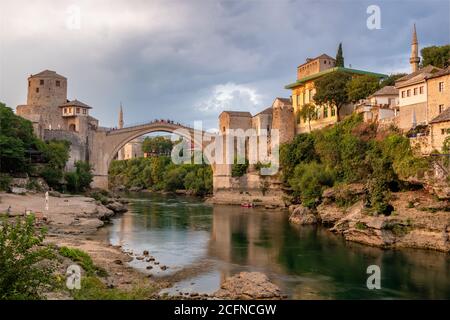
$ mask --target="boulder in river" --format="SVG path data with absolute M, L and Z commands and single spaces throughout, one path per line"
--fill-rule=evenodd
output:
M 282 299 L 282 293 L 278 286 L 270 282 L 268 278 L 265 274 L 258 272 L 242 272 L 238 274 L 228 278 L 223 282 L 220 289 L 214 293 L 214 296 L 221 299 L 245 299 L 243 300 L 252 299 Z
M 303 225 L 311 224 L 315 224 L 319 221 L 318 220 L 316 216 L 311 209 L 308 208 L 301 205 L 298 205 L 293 211 L 289 218 L 289 220 L 291 223 Z

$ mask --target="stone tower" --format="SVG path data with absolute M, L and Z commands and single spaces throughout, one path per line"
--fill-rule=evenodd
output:
M 42 105 L 45 106 L 57 107 L 67 102 L 67 79 L 54 71 L 46 70 L 28 77 L 28 86 L 27 105 L 38 106 Z
M 59 106 L 65 104 L 67 101 L 67 79 L 53 71 L 49 70 L 45 70 L 41 72 L 33 75 L 28 78 L 28 83 L 27 104 L 18 106 L 17 109 L 17 114 L 30 120 L 34 123 L 33 119 L 39 117 L 40 125 L 42 125 L 42 129 L 57 129 L 64 128 L 64 123 Z
M 279 130 L 279 142 L 280 144 L 292 141 L 295 135 L 295 127 L 294 114 L 291 100 L 284 98 L 276 98 L 273 104 L 272 128 Z
M 419 67 L 420 58 L 418 52 L 418 43 L 415 24 L 414 23 L 413 30 L 412 40 L 411 47 L 411 56 L 410 58 L 411 72 L 415 72 L 418 71 Z

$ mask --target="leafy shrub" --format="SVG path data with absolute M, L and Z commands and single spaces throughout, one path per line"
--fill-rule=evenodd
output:
M 289 181 L 294 191 L 295 196 L 300 199 L 303 205 L 308 207 L 312 207 L 316 206 L 321 197 L 323 190 L 327 187 L 331 187 L 334 183 L 334 173 L 324 165 L 314 161 L 309 163 L 302 163 L 296 166 L 293 177 Z
M 11 182 L 12 178 L 7 174 L 0 173 L 0 191 L 7 191 Z
M 54 258 L 52 250 L 42 245 L 45 235 L 44 230 L 36 230 L 34 226 L 35 218 L 31 215 L 25 218 L 17 218 L 14 223 L 8 221 L 6 218 L 2 220 L 0 231 L 0 300 L 7 299 L 42 299 L 41 293 L 43 289 L 53 284 L 52 277 L 53 267 L 43 260 Z
M 88 162 L 80 161 L 75 162 L 75 172 L 69 172 L 65 174 L 65 178 L 67 183 L 67 188 L 70 192 L 74 192 L 76 193 L 81 192 L 89 188 L 91 181 L 92 183 L 93 177 L 91 170 L 92 170 L 90 165 Z

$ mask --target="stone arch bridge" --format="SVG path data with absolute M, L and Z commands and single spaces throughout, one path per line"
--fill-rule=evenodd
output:
M 175 133 L 192 142 L 196 147 L 202 150 L 214 140 L 213 135 L 206 132 L 182 125 L 181 124 L 167 121 L 154 121 L 147 123 L 125 127 L 120 129 L 100 128 L 92 132 L 88 139 L 89 157 L 89 162 L 93 168 L 94 178 L 92 186 L 107 189 L 108 187 L 108 172 L 111 162 L 115 157 L 121 148 L 130 141 L 140 136 L 154 132 L 160 132 Z M 217 179 L 221 176 L 229 176 L 228 171 L 226 168 L 224 174 L 219 174 L 220 169 L 216 171 L 216 165 L 212 165 L 213 173 L 213 184 L 217 186 Z M 210 163 L 214 163 L 211 159 L 208 159 Z

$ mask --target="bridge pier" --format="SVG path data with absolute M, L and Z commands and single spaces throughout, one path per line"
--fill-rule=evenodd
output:
M 107 190 L 108 188 L 108 175 L 94 175 L 93 178 L 93 182 L 92 180 L 91 187 L 94 188 L 104 189 Z

